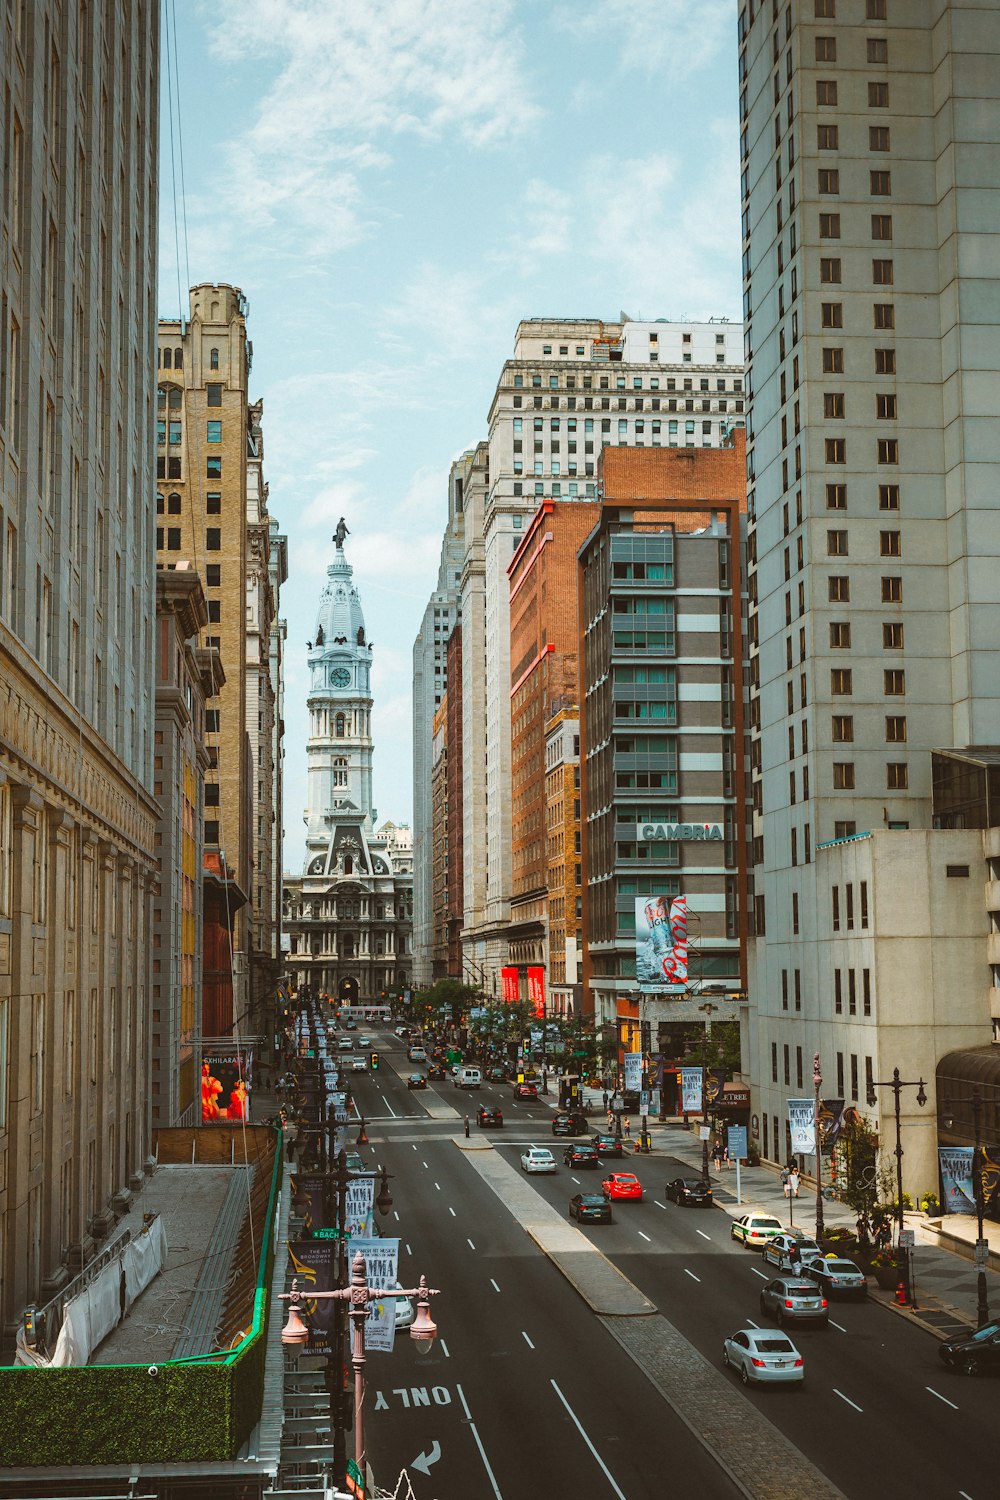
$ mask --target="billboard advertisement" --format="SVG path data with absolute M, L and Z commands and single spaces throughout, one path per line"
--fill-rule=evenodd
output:
M 635 898 L 636 975 L 640 991 L 682 992 L 687 989 L 688 971 L 687 906 L 685 897 L 650 896 Z
M 504 1003 L 516 1003 L 519 997 L 519 969 L 515 966 L 501 967 L 501 995 Z
M 202 1123 L 239 1123 L 249 1120 L 249 1093 L 252 1086 L 253 1050 L 225 1045 L 215 1047 L 203 1054 L 201 1087 L 202 1103 Z
M 534 1016 L 539 1019 L 545 1018 L 545 971 L 543 966 L 529 966 L 527 970 L 528 988 L 528 996 L 532 1006 Z
M 815 1106 L 813 1098 L 788 1098 L 787 1105 L 791 1144 L 790 1148 L 793 1155 L 813 1155 L 816 1149 L 815 1142 Z

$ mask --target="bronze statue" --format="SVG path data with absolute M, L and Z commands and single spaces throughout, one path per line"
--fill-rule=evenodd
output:
M 338 550 L 342 549 L 346 535 L 350 534 L 343 516 L 340 517 L 334 536 L 335 543 Z

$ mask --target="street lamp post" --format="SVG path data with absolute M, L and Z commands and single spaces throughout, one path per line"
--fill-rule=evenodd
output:
M 814 1109 L 814 1138 L 816 1169 L 816 1238 L 818 1242 L 825 1229 L 823 1207 L 821 1143 L 820 1132 L 820 1090 L 823 1082 L 820 1064 L 820 1053 L 815 1053 L 813 1061 L 813 1081 L 815 1094 Z
M 289 1302 L 288 1316 L 281 1337 L 285 1347 L 301 1347 L 308 1342 L 309 1331 L 298 1310 L 305 1301 L 330 1300 L 347 1307 L 352 1329 L 352 1365 L 355 1374 L 354 1401 L 355 1464 L 358 1471 L 357 1480 L 363 1485 L 366 1465 L 363 1408 L 365 1381 L 364 1327 L 373 1303 L 389 1298 L 417 1297 L 417 1311 L 409 1336 L 428 1349 L 438 1331 L 430 1315 L 429 1298 L 440 1293 L 428 1287 L 425 1277 L 421 1276 L 417 1287 L 408 1289 L 373 1289 L 368 1285 L 364 1256 L 359 1251 L 354 1258 L 349 1286 L 327 1292 L 319 1291 L 299 1292 L 297 1278 L 293 1278 L 290 1292 L 279 1294 L 280 1299 Z
M 928 1102 L 924 1080 L 912 1081 L 902 1081 L 898 1067 L 893 1069 L 892 1079 L 888 1081 L 870 1081 L 867 1090 L 867 1101 L 870 1107 L 875 1107 L 877 1103 L 876 1089 L 883 1087 L 891 1089 L 894 1095 L 895 1147 L 897 1188 L 896 1216 L 897 1228 L 897 1261 L 900 1271 L 900 1285 L 909 1301 L 913 1301 L 909 1274 L 910 1258 L 907 1250 L 905 1275 L 902 1266 L 903 1247 L 899 1241 L 903 1228 L 902 1149 L 901 1142 L 900 1098 L 902 1089 L 910 1087 L 918 1088 L 917 1103 L 922 1108 Z
M 973 1178 L 977 1223 L 977 1242 L 976 1253 L 977 1275 L 977 1324 L 981 1329 L 989 1320 L 988 1290 L 985 1263 L 986 1242 L 984 1238 L 984 1218 L 985 1208 L 983 1182 L 983 1157 L 981 1135 L 981 1126 L 983 1101 L 980 1089 L 975 1087 L 972 1094 L 972 1103 L 974 1126 Z M 950 1129 L 954 1122 L 953 1110 L 950 1101 L 945 1101 L 943 1119 L 946 1128 Z
M 702 1140 L 702 1180 L 705 1186 L 709 1185 L 708 1115 L 707 1106 L 707 1068 L 703 1064 L 702 1069 L 702 1124 L 700 1128 Z

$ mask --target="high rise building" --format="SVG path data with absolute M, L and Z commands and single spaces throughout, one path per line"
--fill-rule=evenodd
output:
M 310 671 L 305 870 L 301 877 L 284 876 L 283 887 L 284 926 L 290 939 L 289 969 L 296 986 L 349 1005 L 398 992 L 411 983 L 413 849 L 410 828 L 387 822 L 377 829 L 372 787 L 373 756 L 371 670 L 373 649 L 367 638 L 360 597 L 343 547 L 347 529 L 342 520 L 337 531 L 334 561 L 329 565 L 308 657 Z
M 46 1301 L 106 1238 L 141 1176 L 148 1151 L 149 1008 L 155 955 L 150 945 L 157 809 L 153 794 L 155 588 L 151 499 L 157 169 L 158 7 L 76 6 L 38 0 L 6 7 L 0 51 L 5 143 L 0 199 L 0 757 L 0 1157 L 0 1319 L 7 1344 L 24 1304 Z
M 971 865 L 955 848 L 955 831 L 935 835 L 931 753 L 1000 743 L 1000 696 L 994 664 L 1000 621 L 999 437 L 993 414 L 998 377 L 996 192 L 1000 74 L 984 62 L 995 53 L 999 7 L 956 0 L 815 0 L 811 5 L 741 4 L 739 24 L 750 524 L 750 711 L 756 932 L 750 960 L 752 1079 L 764 1155 L 783 1159 L 788 1149 L 786 1099 L 812 1086 L 812 1056 L 818 1052 L 827 1093 L 881 1120 L 888 1101 L 867 1105 L 868 1080 L 932 1077 L 942 1054 L 988 1040 L 999 991 L 991 988 L 982 885 L 952 874 Z M 906 1131 L 910 1191 L 936 1182 L 933 1130 Z M 920 1113 L 914 1089 L 902 1091 L 904 1125 Z M 984 872 L 982 838 L 970 868 Z

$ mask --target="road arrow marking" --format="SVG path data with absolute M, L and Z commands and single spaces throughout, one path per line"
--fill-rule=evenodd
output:
M 439 1443 L 435 1438 L 432 1442 L 429 1454 L 422 1453 L 412 1461 L 411 1467 L 429 1476 L 431 1466 L 441 1458 L 441 1448 Z

